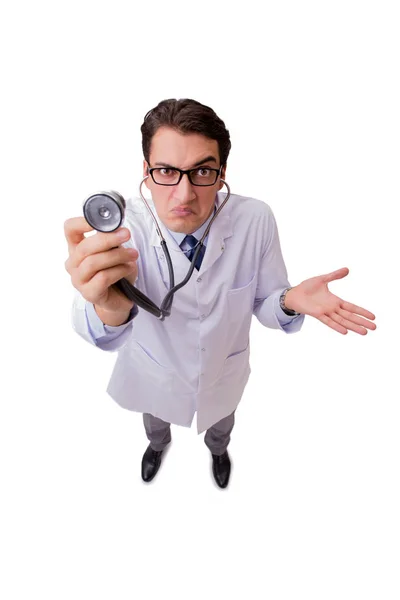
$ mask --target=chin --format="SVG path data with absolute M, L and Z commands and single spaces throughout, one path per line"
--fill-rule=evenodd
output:
M 170 229 L 173 229 L 174 225 L 176 227 L 181 227 L 190 222 L 191 223 L 198 220 L 198 217 L 193 214 L 180 216 L 180 215 L 173 214 L 168 216 L 168 221 L 171 225 Z

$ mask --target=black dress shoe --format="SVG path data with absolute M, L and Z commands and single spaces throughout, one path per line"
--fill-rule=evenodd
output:
M 214 478 L 219 487 L 224 488 L 228 485 L 230 474 L 231 468 L 231 464 L 229 456 L 226 450 L 221 456 L 212 454 L 213 463 L 212 468 Z
M 161 456 L 164 451 L 156 451 L 151 448 L 151 445 L 149 445 L 144 454 L 142 460 L 142 479 L 147 482 L 150 482 L 154 477 L 158 471 L 161 464 Z

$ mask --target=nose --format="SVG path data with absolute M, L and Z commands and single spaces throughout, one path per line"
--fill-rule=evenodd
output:
M 174 194 L 175 198 L 181 202 L 181 204 L 185 204 L 189 201 L 194 199 L 196 195 L 192 185 L 189 180 L 188 174 L 184 174 L 180 182 L 174 188 Z

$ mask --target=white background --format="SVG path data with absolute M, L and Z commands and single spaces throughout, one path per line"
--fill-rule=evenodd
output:
M 0 39 L 2 63 L 1 124 L 2 387 L 0 413 L 0 595 L 2 599 L 213 599 L 233 597 L 318 600 L 397 599 L 400 595 L 398 312 L 399 105 L 399 21 L 396 2 L 381 1 L 197 3 L 183 2 L 37 2 L 4 2 L 0 15 Z M 377 329 L 364 337 L 350 331 L 345 337 L 309 316 L 295 336 L 262 327 L 254 317 L 251 333 L 251 378 L 240 406 L 230 448 L 233 468 L 229 489 L 220 491 L 212 481 L 209 451 L 195 429 L 173 428 L 173 442 L 156 480 L 148 486 L 140 480 L 140 461 L 147 444 L 140 415 L 122 409 L 104 392 L 117 354 L 106 354 L 84 342 L 72 329 L 69 315 L 74 291 L 64 267 L 68 251 L 63 233 L 64 219 L 81 214 L 83 198 L 100 189 L 115 189 L 128 196 L 136 194 L 142 163 L 140 127 L 146 112 L 164 98 L 192 97 L 214 108 L 231 132 L 232 148 L 226 175 L 233 192 L 267 201 L 275 213 L 291 285 L 347 265 L 350 275 L 329 285 L 332 292 L 375 313 Z

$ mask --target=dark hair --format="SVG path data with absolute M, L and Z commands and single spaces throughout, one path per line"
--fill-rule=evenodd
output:
M 149 163 L 149 159 L 151 143 L 153 136 L 160 127 L 165 126 L 172 128 L 182 133 L 198 133 L 218 142 L 219 152 L 220 164 L 225 167 L 231 147 L 229 131 L 226 128 L 224 123 L 211 108 L 200 103 L 194 100 L 186 99 L 167 99 L 162 101 L 145 115 L 143 123 L 141 127 L 142 137 L 142 147 L 145 160 Z

